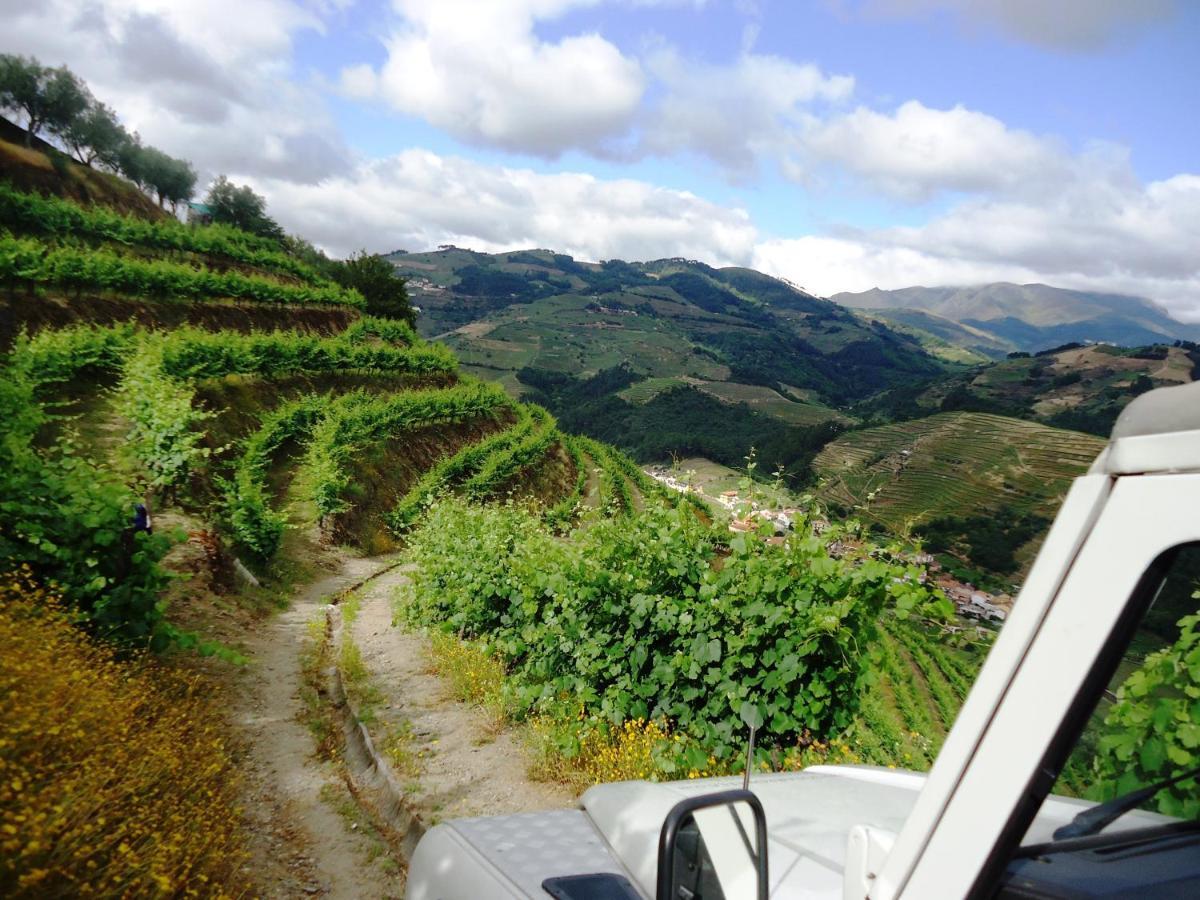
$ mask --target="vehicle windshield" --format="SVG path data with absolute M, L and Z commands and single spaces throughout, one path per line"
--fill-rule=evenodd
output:
M 1165 824 L 1177 819 L 1200 819 L 1200 720 L 1195 714 L 1200 695 L 1200 548 L 1193 545 L 1180 549 L 1159 587 L 1153 602 L 1130 637 L 1117 670 L 1091 714 L 1041 811 L 1027 832 L 1024 844 Z

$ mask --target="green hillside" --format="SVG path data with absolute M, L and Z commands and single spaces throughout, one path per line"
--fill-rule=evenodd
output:
M 977 516 L 1004 522 L 1007 529 L 995 540 L 1011 539 L 1017 564 L 1030 561 L 1032 551 L 1054 515 L 1071 480 L 1084 472 L 1106 444 L 1101 438 L 1001 416 L 962 412 L 943 413 L 920 419 L 847 433 L 825 446 L 812 462 L 820 480 L 819 496 L 840 508 L 854 508 L 860 517 L 905 535 L 936 524 L 941 531 L 960 529 L 952 536 L 968 542 Z M 955 548 L 970 560 L 972 553 L 960 546 Z
M 623 364 L 641 379 L 677 378 L 807 392 L 824 404 L 841 405 L 911 380 L 939 373 L 943 369 L 914 340 L 876 323 L 865 322 L 835 304 L 815 298 L 782 281 L 742 268 L 717 269 L 681 258 L 633 264 L 614 259 L 596 265 L 544 250 L 489 254 L 450 248 L 428 253 L 396 253 L 390 257 L 422 311 L 422 333 L 442 335 L 468 368 L 511 385 L 525 367 L 585 377 Z
M 896 330 L 914 336 L 931 355 L 952 363 L 977 365 L 1004 358 L 1008 353 L 1018 350 L 1016 343 L 999 337 L 981 328 L 968 325 L 922 310 L 906 309 L 860 309 L 858 314 L 870 320 L 881 321 Z
M 504 784 L 556 781 L 570 791 L 603 780 L 684 778 L 845 762 L 927 769 L 951 726 L 994 632 L 962 626 L 916 556 L 885 532 L 918 532 L 938 553 L 1007 574 L 1024 560 L 1070 479 L 1099 451 L 1099 439 L 997 414 L 950 412 L 855 432 L 855 413 L 896 416 L 952 402 L 955 393 L 1042 379 L 1017 360 L 963 373 L 928 356 L 918 341 L 757 272 L 680 260 L 586 264 L 546 251 L 488 255 L 452 248 L 416 254 L 332 260 L 256 211 L 259 228 L 190 224 L 141 208 L 135 187 L 35 146 L 12 156 L 37 177 L 0 172 L 0 715 L 0 825 L 5 851 L 0 894 L 22 896 L 306 896 L 330 892 L 308 854 L 320 839 L 352 869 L 380 859 L 402 872 L 414 835 L 436 820 L 449 793 L 435 768 L 451 744 L 517 771 Z M 773 495 L 788 497 L 791 528 L 732 526 L 693 495 L 664 488 L 620 448 L 649 459 L 691 453 L 780 478 Z M 1194 347 L 1146 359 L 1161 367 L 1143 379 L 1182 377 Z M 416 704 L 433 719 L 461 717 L 436 735 L 414 727 Z M 1083 775 L 1117 767 L 1119 752 L 1099 747 Z M 425 335 L 418 334 L 397 273 L 409 279 Z M 784 494 L 783 485 L 808 487 L 815 468 L 820 496 Z M 400 835 L 384 805 L 410 820 Z
M 1019 355 L 970 372 L 950 376 L 933 384 L 915 398 L 917 410 L 973 410 L 1031 419 L 1059 427 L 1107 436 L 1121 410 L 1133 398 L 1153 388 L 1190 382 L 1200 365 L 1200 353 L 1194 344 L 1183 343 L 1179 346 L 1161 345 L 1123 349 L 1109 345 L 1069 345 L 1032 356 Z

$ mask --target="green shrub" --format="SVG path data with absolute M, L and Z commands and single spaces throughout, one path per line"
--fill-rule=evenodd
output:
M 285 442 L 309 435 L 331 403 L 330 395 L 313 395 L 287 403 L 264 416 L 260 428 L 247 439 L 236 467 L 232 481 L 225 485 L 224 514 L 235 541 L 262 562 L 271 558 L 278 549 L 285 527 L 285 517 L 271 508 L 265 484 L 268 468 L 274 455 Z
M 334 286 L 286 284 L 263 277 L 245 275 L 235 271 L 220 272 L 165 260 L 147 260 L 122 256 L 110 250 L 67 246 L 51 247 L 33 240 L 0 234 L 0 283 L 12 287 L 18 285 L 51 285 L 77 291 L 107 291 L 152 298 L 210 299 L 225 298 L 267 303 L 300 304 L 318 303 L 362 307 L 365 303 L 357 292 Z
M 188 226 L 173 219 L 154 221 L 123 215 L 100 206 L 83 207 L 69 200 L 21 192 L 7 185 L 0 184 L 0 226 L 18 234 L 36 234 L 75 240 L 108 241 L 125 245 L 163 251 L 187 252 L 225 259 L 296 278 L 315 285 L 328 283 L 315 269 L 300 260 L 281 252 L 278 243 L 226 225 Z
M 1142 666 L 1128 677 L 1118 690 L 1116 700 L 1107 715 L 1094 764 L 1096 800 L 1107 800 L 1180 774 L 1200 766 L 1200 720 L 1197 716 L 1197 705 L 1200 701 L 1200 613 L 1179 620 L 1180 635 L 1173 644 L 1146 657 Z M 1200 778 L 1193 776 L 1156 794 L 1153 802 L 1159 813 L 1191 820 L 1200 815 Z M 1199 591 L 1192 598 L 1200 599 Z
M 512 505 L 479 507 L 448 498 L 435 505 L 410 540 L 412 559 L 419 564 L 402 615 L 411 621 L 487 641 L 512 672 L 518 707 L 535 712 L 571 706 L 581 714 L 598 714 L 613 722 L 666 719 L 674 730 L 695 739 L 680 743 L 684 757 L 671 763 L 681 771 L 710 768 L 705 759 L 691 759 L 703 745 L 719 760 L 731 760 L 743 747 L 745 714 L 761 717 L 763 748 L 791 746 L 805 735 L 835 735 L 852 723 L 867 684 L 868 652 L 881 610 L 889 605 L 907 609 L 930 598 L 909 569 L 874 559 L 837 559 L 829 554 L 826 541 L 835 537 L 792 536 L 781 546 L 705 526 L 690 510 L 653 505 L 627 518 L 600 521 L 564 542 L 542 524 L 536 513 Z
M 0 560 L 10 568 L 27 565 L 38 582 L 56 586 L 96 634 L 120 642 L 160 649 L 184 636 L 166 624 L 159 594 L 169 578 L 159 563 L 173 542 L 172 536 L 131 532 L 136 495 L 115 477 L 76 454 L 72 445 L 64 439 L 47 449 L 37 449 L 32 440 L 50 417 L 35 397 L 37 381 L 30 373 L 28 356 L 16 356 L 0 374 L 0 414 L 6 425 L 0 436 Z
M 356 392 L 340 396 L 329 406 L 328 413 L 314 430 L 304 461 L 304 473 L 311 497 L 322 517 L 342 512 L 351 507 L 347 499 L 354 481 L 349 465 L 364 447 L 421 426 L 458 423 L 482 416 L 495 416 L 512 403 L 497 385 L 468 381 L 447 389 L 408 392 L 382 397 Z

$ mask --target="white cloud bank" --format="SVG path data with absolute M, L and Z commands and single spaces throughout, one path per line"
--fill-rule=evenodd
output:
M 151 144 L 193 161 L 203 174 L 270 175 L 312 181 L 347 167 L 349 156 L 316 91 L 292 79 L 289 62 L 295 35 L 303 30 L 323 31 L 323 21 L 304 4 L 287 0 L 93 0 L 83 3 L 66 0 L 0 0 L 0 51 L 33 55 L 48 65 L 66 64 L 87 81 L 98 98 L 114 107 L 124 123 Z
M 262 181 L 257 184 L 270 198 L 272 211 L 282 222 L 335 253 L 343 254 L 362 248 L 378 253 L 396 249 L 425 250 L 447 242 L 487 252 L 544 246 L 591 261 L 610 258 L 639 259 L 682 256 L 724 264 L 749 262 L 758 234 L 745 211 L 723 207 L 690 194 L 630 179 L 604 180 L 582 173 L 541 174 L 528 169 L 500 167 L 416 149 L 360 165 L 354 172 L 314 184 Z
M 663 41 L 653 41 L 640 58 L 625 53 L 597 33 L 580 33 L 552 43 L 537 36 L 536 25 L 579 7 L 592 6 L 600 0 L 392 0 L 398 22 L 383 42 L 388 57 L 382 65 L 355 64 L 341 71 L 341 92 L 356 99 L 379 100 L 400 113 L 416 116 L 468 143 L 551 158 L 573 149 L 612 159 L 691 152 L 711 159 L 738 177 L 753 173 L 760 157 L 778 155 L 814 104 L 843 102 L 853 91 L 853 77 L 825 74 L 815 65 L 745 50 L 730 63 L 712 64 L 685 57 Z M 671 0 L 644 0 L 648 5 Z
M 1200 175 L 1181 175 L 1142 186 L 1118 165 L 1103 178 L 1078 178 L 1058 194 L 1041 202 L 984 200 L 963 204 L 923 226 L 763 241 L 754 252 L 754 267 L 792 279 L 818 294 L 920 285 L 975 284 L 992 281 L 1041 282 L 1063 287 L 1140 295 L 1155 300 L 1182 319 L 1200 322 L 1200 257 L 1196 252 L 1196 236 L 1200 234 Z
M 843 170 L 898 198 L 922 202 L 941 192 L 1036 194 L 1062 181 L 1071 167 L 1065 151 L 1056 141 L 1007 127 L 999 119 L 959 106 L 946 110 L 932 109 L 913 99 L 901 105 L 892 115 L 862 107 L 822 122 L 812 122 L 798 140 L 801 155 L 813 166 Z
M 394 7 L 403 20 L 385 42 L 388 58 L 378 71 L 366 65 L 351 66 L 342 73 L 342 91 L 360 98 L 380 98 L 396 110 L 419 117 L 465 141 L 552 157 L 574 147 L 591 148 L 628 128 L 641 102 L 646 83 L 640 64 L 596 33 L 570 36 L 556 42 L 543 41 L 534 33 L 534 21 L 559 16 L 574 6 L 590 5 L 591 0 L 515 0 L 479 3 L 472 0 L 395 0 Z

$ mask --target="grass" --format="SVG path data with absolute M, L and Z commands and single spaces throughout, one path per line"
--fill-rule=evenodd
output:
M 509 706 L 505 693 L 505 671 L 502 664 L 482 646 L 439 631 L 429 633 L 432 671 L 446 681 L 455 699 L 483 708 L 498 724 L 506 718 Z

